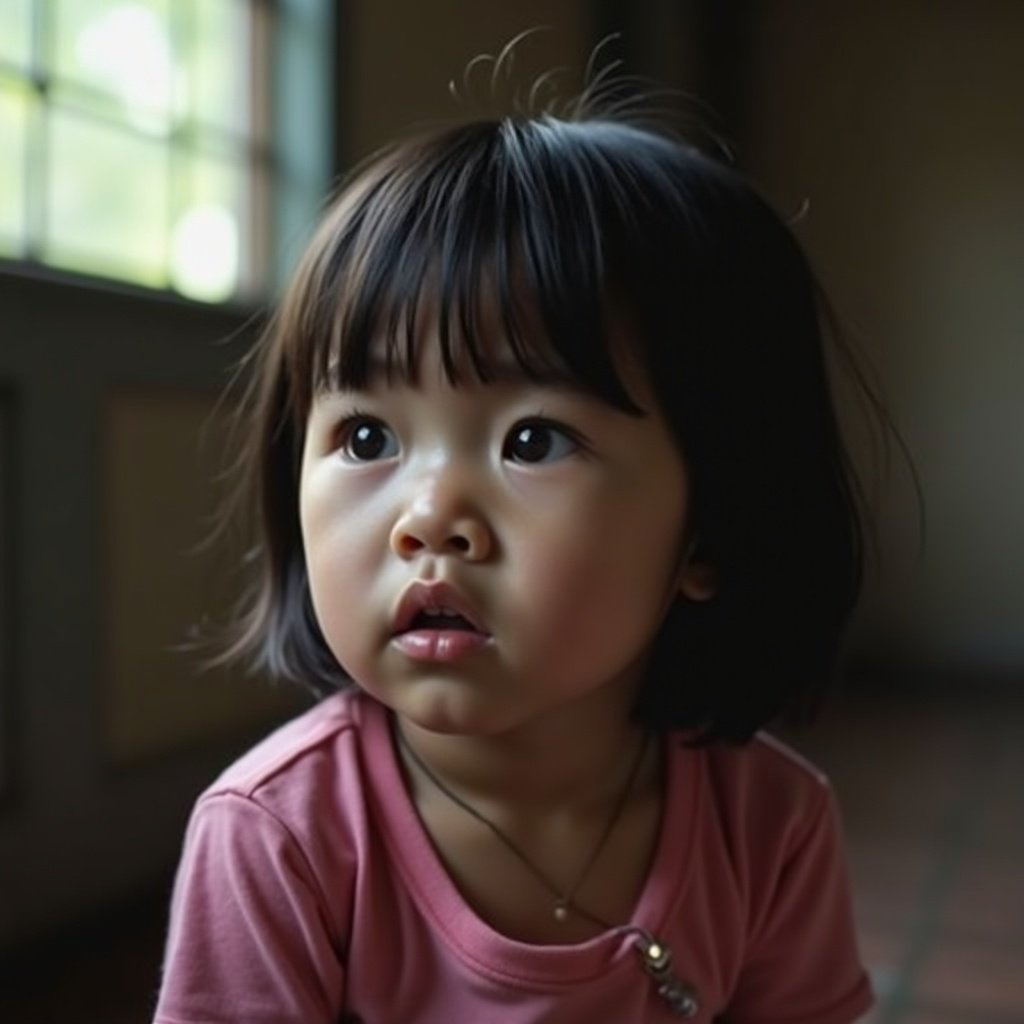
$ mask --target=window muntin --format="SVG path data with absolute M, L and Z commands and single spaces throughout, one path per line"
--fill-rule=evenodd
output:
M 271 8 L 264 0 L 3 0 L 0 7 L 0 256 L 36 260 L 59 268 L 174 290 L 194 299 L 215 302 L 249 297 L 267 288 L 269 199 L 278 183 L 278 168 L 265 133 Z

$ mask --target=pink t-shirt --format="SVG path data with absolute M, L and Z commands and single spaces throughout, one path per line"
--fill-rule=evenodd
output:
M 392 745 L 387 712 L 371 698 L 349 692 L 328 698 L 239 759 L 198 801 L 188 830 L 174 894 L 163 981 L 155 1020 L 161 1024 L 313 1024 L 355 1020 L 369 1024 L 538 1024 L 542 1022 L 668 1022 L 677 1019 L 645 973 L 630 936 L 611 932 L 575 946 L 538 946 L 510 940 L 476 917 L 446 874 L 407 794 Z M 720 1018 L 732 1024 L 851 1024 L 873 1000 L 858 957 L 834 797 L 823 776 L 780 744 L 762 735 L 745 747 L 685 748 L 674 736 L 670 741 L 663 820 L 652 867 L 631 921 L 671 946 L 676 974 L 698 992 L 700 1024 Z

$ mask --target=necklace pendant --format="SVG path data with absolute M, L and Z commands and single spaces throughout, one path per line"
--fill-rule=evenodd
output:
M 655 983 L 658 996 L 665 1001 L 673 1013 L 685 1019 L 692 1019 L 699 1012 L 699 1004 L 696 992 L 693 987 L 678 977 L 672 969 L 672 956 L 670 948 L 644 933 L 635 945 L 645 969 Z
M 565 900 L 559 900 L 554 907 L 554 918 L 559 922 L 564 922 L 567 920 L 569 912 L 568 906 Z

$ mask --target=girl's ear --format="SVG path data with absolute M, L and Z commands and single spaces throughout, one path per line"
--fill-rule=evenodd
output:
M 697 537 L 692 537 L 686 549 L 677 584 L 680 595 L 684 598 L 693 601 L 705 601 L 714 596 L 717 591 L 717 572 L 713 564 L 706 560 Z
M 717 572 L 712 564 L 705 562 L 688 562 L 681 570 L 679 582 L 679 593 L 685 598 L 692 601 L 704 601 L 713 597 L 717 591 Z

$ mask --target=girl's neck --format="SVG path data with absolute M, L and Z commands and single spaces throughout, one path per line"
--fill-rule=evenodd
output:
M 542 814 L 548 810 L 572 808 L 582 810 L 603 804 L 617 795 L 622 783 L 622 774 L 644 741 L 643 730 L 624 713 L 581 716 L 575 708 L 571 713 L 551 716 L 522 728 L 496 736 L 469 736 L 441 734 L 427 731 L 404 719 L 394 723 L 405 742 L 442 782 L 463 797 L 484 806 L 489 805 Z M 640 778 L 638 788 L 644 788 L 644 780 Z
M 651 866 L 660 826 L 664 769 L 661 747 L 624 715 L 601 718 L 577 712 L 496 737 L 442 735 L 424 730 L 405 720 L 395 722 L 397 746 L 411 798 L 449 876 L 472 909 L 498 932 L 523 942 L 560 945 L 586 941 L 613 924 L 629 922 Z M 568 912 L 559 916 L 560 903 Z

